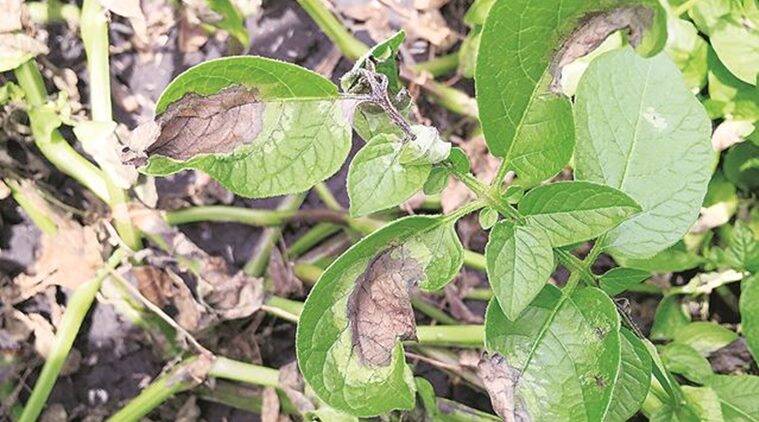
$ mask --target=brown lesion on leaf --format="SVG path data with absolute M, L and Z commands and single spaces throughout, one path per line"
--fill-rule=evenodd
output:
M 522 401 L 516 394 L 517 385 L 521 376 L 521 371 L 510 365 L 505 357 L 497 353 L 489 355 L 485 353 L 480 360 L 477 371 L 491 399 L 491 403 L 495 412 L 506 422 L 523 422 L 532 421 L 532 417 L 528 414 Z
M 356 286 L 348 301 L 348 315 L 353 345 L 362 363 L 381 366 L 386 366 L 390 363 L 393 348 L 398 340 L 414 340 L 416 336 L 414 315 L 410 300 L 411 288 L 424 277 L 423 268 L 418 261 L 408 256 L 402 247 L 393 247 L 385 250 L 373 258 L 368 265 L 366 271 L 356 280 Z
M 261 102 L 256 91 L 245 87 L 236 85 L 224 89 L 212 95 L 202 96 L 196 93 L 188 93 L 173 103 L 153 121 L 146 122 L 133 131 L 130 146 L 134 153 L 139 154 L 142 150 L 148 157 L 157 154 L 179 160 L 187 160 L 200 154 L 229 153 L 239 146 L 252 142 L 262 130 L 265 104 Z M 130 163 L 139 164 L 144 163 L 146 157 L 142 156 L 134 157 L 125 157 Z
M 637 6 L 622 7 L 608 11 L 591 13 L 582 18 L 578 26 L 566 39 L 555 55 L 550 67 L 550 71 L 553 79 L 549 87 L 552 92 L 559 93 L 561 89 L 561 72 L 563 67 L 577 59 L 586 55 L 594 50 L 610 35 L 618 30 L 627 29 L 629 34 L 628 39 L 632 46 L 636 46 L 641 42 L 645 30 L 652 25 L 655 11 L 645 6 L 639 5 Z

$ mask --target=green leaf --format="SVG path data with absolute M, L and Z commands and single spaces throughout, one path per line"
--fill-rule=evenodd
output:
M 759 362 L 759 273 L 745 279 L 741 283 L 741 292 L 739 302 L 739 307 L 741 319 L 741 326 L 749 349 L 756 362 Z
M 640 206 L 626 194 L 614 188 L 589 182 L 560 182 L 537 187 L 528 192 L 519 203 L 519 210 L 529 221 L 545 229 L 553 247 L 560 247 L 592 239 L 606 232 L 641 210 Z
M 506 220 L 496 223 L 490 233 L 489 240 L 485 249 L 488 279 L 500 306 L 508 319 L 515 320 L 520 314 L 541 291 L 549 278 L 554 268 L 554 258 L 549 238 L 545 231 L 539 227 L 528 225 L 515 225 Z
M 428 177 L 423 186 L 423 192 L 427 195 L 433 195 L 440 194 L 448 184 L 450 173 L 448 169 L 444 167 L 433 167 Z
M 650 272 L 664 273 L 671 272 L 680 272 L 697 267 L 703 263 L 704 259 L 696 253 L 688 250 L 682 241 L 679 241 L 672 246 L 647 259 L 628 259 L 620 257 L 616 259 L 622 266 L 639 269 Z
M 610 270 L 603 274 L 600 278 L 600 288 L 611 296 L 619 294 L 626 291 L 631 287 L 639 284 L 651 277 L 649 272 L 637 269 L 618 267 Z
M 699 322 L 693 322 L 687 325 L 677 328 L 673 340 L 690 346 L 703 356 L 707 356 L 719 349 L 728 345 L 738 339 L 738 335 L 734 332 L 718 324 L 711 322 L 697 321 Z
M 484 207 L 480 212 L 478 217 L 479 223 L 483 230 L 489 230 L 495 225 L 498 220 L 498 212 L 494 208 L 490 207 Z
M 714 118 L 728 116 L 732 119 L 754 121 L 759 120 L 759 91 L 755 86 L 742 81 L 734 76 L 724 65 L 717 56 L 713 49 L 709 48 L 707 59 L 709 71 L 708 76 L 708 88 L 710 100 L 710 109 L 715 109 L 717 113 L 712 113 Z
M 759 377 L 750 375 L 712 375 L 708 381 L 709 387 L 716 392 L 722 407 L 722 412 L 726 420 L 731 421 L 747 421 L 754 422 L 759 421 L 759 390 Z
M 687 89 L 678 70 L 664 53 L 646 60 L 627 48 L 603 54 L 591 63 L 578 87 L 575 114 L 577 134 L 577 148 L 575 156 L 576 178 L 605 184 L 624 191 L 642 206 L 643 211 L 611 230 L 605 237 L 605 249 L 616 257 L 643 258 L 652 256 L 677 242 L 688 230 L 697 217 L 708 185 L 714 154 L 710 146 L 711 123 L 702 106 Z
M 698 417 L 698 421 L 711 422 L 721 422 L 724 420 L 719 399 L 716 393 L 713 389 L 706 387 L 701 387 L 683 386 L 682 389 L 686 403 L 694 412 Z
M 755 59 L 759 54 L 759 11 L 756 4 L 750 1 L 745 2 L 726 0 L 699 0 L 690 8 L 689 13 L 701 31 L 707 34 L 713 47 L 720 59 L 733 74 L 746 83 L 755 85 L 757 74 L 759 70 L 759 61 Z
M 680 328 L 687 326 L 690 322 L 690 316 L 679 302 L 678 297 L 674 295 L 670 295 L 663 298 L 658 305 L 654 317 L 653 325 L 651 329 L 650 338 L 653 340 L 665 340 L 672 339 Z
M 394 134 L 382 134 L 374 137 L 356 154 L 350 165 L 347 178 L 347 187 L 350 200 L 350 212 L 352 216 L 360 216 L 395 206 L 407 200 L 423 187 L 431 171 L 431 164 L 402 164 L 401 159 L 404 146 L 403 139 Z
M 660 354 L 662 360 L 667 369 L 671 372 L 683 375 L 688 379 L 699 384 L 703 384 L 706 379 L 713 374 L 711 366 L 707 359 L 699 354 L 695 349 L 688 345 L 676 342 L 673 342 L 668 344 L 661 349 Z
M 513 394 L 511 401 L 515 414 L 529 420 L 564 421 L 601 421 L 609 415 L 613 389 L 620 370 L 621 355 L 619 318 L 615 306 L 605 293 L 595 288 L 584 288 L 563 299 L 560 289 L 547 284 L 539 295 L 515 321 L 510 321 L 503 313 L 497 301 L 491 299 L 486 314 L 485 341 L 487 350 L 501 355 L 511 372 L 516 374 L 511 385 L 502 385 L 502 392 Z M 509 420 L 510 415 L 500 415 Z
M 398 340 L 415 336 L 413 312 L 410 304 L 409 289 L 416 284 L 427 290 L 440 288 L 457 274 L 463 262 L 463 249 L 455 234 L 452 220 L 445 217 L 413 216 L 395 221 L 366 237 L 349 249 L 328 267 L 316 283 L 305 303 L 296 334 L 296 347 L 299 365 L 305 379 L 319 398 L 335 409 L 362 417 L 379 415 L 394 409 L 411 409 L 415 403 L 415 389 L 413 376 L 404 359 L 403 347 Z
M 750 272 L 756 272 L 759 267 L 759 240 L 749 226 L 742 221 L 738 220 L 730 234 L 728 241 L 728 246 L 726 255 L 733 268 L 740 270 L 746 270 Z
M 724 158 L 723 169 L 727 178 L 743 190 L 750 191 L 759 187 L 759 166 L 753 164 L 754 160 L 759 156 L 759 146 L 749 142 L 742 142 L 730 148 Z
M 588 53 L 597 46 L 612 32 L 629 26 L 633 28 L 633 40 L 641 40 L 640 49 L 647 54 L 655 53 L 663 47 L 666 29 L 665 14 L 656 1 L 625 1 L 555 0 L 536 2 L 529 0 L 498 1 L 492 6 L 482 32 L 480 50 L 488 53 L 478 55 L 475 76 L 479 114 L 485 136 L 490 152 L 509 161 L 510 167 L 526 185 L 548 179 L 567 164 L 572 153 L 574 138 L 570 100 L 558 93 L 558 74 L 564 65 Z
M 692 23 L 688 21 L 674 17 L 670 15 L 667 20 L 668 34 L 667 44 L 665 50 L 681 71 L 687 88 L 692 92 L 697 93 L 705 86 L 707 77 L 707 53 L 708 49 L 706 41 L 700 36 Z
M 619 372 L 614 387 L 606 422 L 627 421 L 639 410 L 649 390 L 652 368 L 652 359 L 641 340 L 627 328 L 622 328 L 620 332 L 621 348 L 621 360 Z
M 139 126 L 132 135 L 132 143 L 149 142 L 141 147 L 150 157 L 142 172 L 153 175 L 166 175 L 188 168 L 204 171 L 233 192 L 245 197 L 265 197 L 304 191 L 335 173 L 341 166 L 351 147 L 350 116 L 356 101 L 340 98 L 335 86 L 325 78 L 298 66 L 259 57 L 231 57 L 205 62 L 178 76 L 164 91 L 156 106 L 157 120 Z

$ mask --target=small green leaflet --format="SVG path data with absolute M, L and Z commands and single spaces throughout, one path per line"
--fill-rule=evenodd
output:
M 478 54 L 475 75 L 478 107 L 484 134 L 491 153 L 507 160 L 525 186 L 547 179 L 567 164 L 572 154 L 574 135 L 571 106 L 568 98 L 558 94 L 558 79 L 554 77 L 564 65 L 588 53 L 615 30 L 630 28 L 632 43 L 638 42 L 641 51 L 652 55 L 664 46 L 666 28 L 665 13 L 656 1 L 648 0 L 641 1 L 553 0 L 547 1 L 511 0 L 494 2 L 481 34 L 480 49 L 488 54 Z
M 626 291 L 631 287 L 639 284 L 649 278 L 650 278 L 650 273 L 642 270 L 620 267 L 616 267 L 603 274 L 600 278 L 600 288 L 611 296 L 619 294 Z
M 619 373 L 614 388 L 606 422 L 621 422 L 628 421 L 639 409 L 649 391 L 652 368 L 652 360 L 642 341 L 629 330 L 622 327 L 620 331 L 621 351 L 621 361 Z
M 747 421 L 752 422 L 759 421 L 759 390 L 759 377 L 750 375 L 713 375 L 707 382 L 710 388 L 715 391 L 721 404 L 723 415 L 726 421 Z
M 561 291 L 552 285 L 546 285 L 538 296 L 515 321 L 510 321 L 503 313 L 497 301 L 491 299 L 486 313 L 485 344 L 488 351 L 502 356 L 509 373 L 513 374 L 511 384 L 501 385 L 498 393 L 490 390 L 490 394 L 511 394 L 512 415 L 499 415 L 507 420 L 517 416 L 530 420 L 563 421 L 601 421 L 610 415 L 610 405 L 615 384 L 620 371 L 621 354 L 619 317 L 615 306 L 606 294 L 595 288 L 584 288 L 563 299 Z M 491 401 L 503 399 L 491 396 Z
M 519 203 L 519 211 L 526 217 L 528 221 L 545 229 L 549 236 L 552 247 L 560 247 L 592 239 L 606 232 L 641 210 L 640 206 L 626 194 L 614 188 L 594 183 L 578 181 L 554 183 L 537 187 L 528 192 Z
M 352 100 L 340 98 L 336 87 L 327 79 L 300 67 L 266 58 L 241 56 L 208 61 L 190 69 L 175 79 L 165 90 L 156 106 L 157 119 L 137 127 L 132 136 L 132 148 L 138 153 L 144 151 L 149 155 L 147 165 L 140 170 L 150 175 L 167 175 L 188 168 L 204 171 L 236 194 L 248 197 L 264 197 L 301 192 L 332 175 L 340 168 L 350 149 L 351 139 L 350 119 L 356 103 Z
M 541 291 L 546 284 L 554 268 L 554 257 L 549 238 L 545 231 L 540 227 L 532 225 L 515 225 L 508 221 L 503 220 L 495 224 L 489 235 L 489 240 L 485 249 L 488 279 L 495 296 L 499 303 L 500 308 L 509 320 L 515 320 L 520 314 Z
M 412 409 L 415 403 L 415 388 L 413 376 L 404 359 L 403 348 L 399 340 L 415 338 L 415 324 L 410 302 L 410 289 L 417 284 L 424 290 L 440 289 L 457 274 L 463 262 L 463 248 L 454 231 L 454 221 L 446 217 L 412 216 L 395 221 L 363 239 L 343 254 L 322 274 L 305 303 L 297 329 L 296 344 L 299 366 L 306 380 L 319 398 L 333 408 L 361 417 L 375 416 L 396 409 Z
M 672 342 L 661 348 L 660 352 L 660 356 L 667 369 L 671 372 L 679 374 L 694 382 L 703 384 L 706 379 L 714 373 L 708 360 L 699 354 L 695 349 L 688 345 L 677 342 Z
M 671 246 L 685 234 L 697 217 L 708 185 L 714 154 L 710 146 L 711 123 L 702 106 L 686 87 L 676 66 L 663 53 L 646 60 L 629 48 L 604 53 L 591 63 L 579 84 L 576 96 L 575 117 L 577 140 L 575 167 L 577 178 L 605 184 L 624 191 L 642 206 L 643 211 L 611 230 L 605 237 L 605 249 L 617 258 L 647 258 Z
M 741 283 L 741 291 L 739 305 L 742 329 L 747 342 L 748 347 L 755 361 L 759 362 L 759 273 L 745 279 Z
M 658 304 L 654 317 L 653 325 L 651 329 L 650 338 L 653 340 L 663 340 L 672 339 L 677 331 L 690 323 L 690 314 L 683 309 L 683 305 L 679 302 L 678 297 L 674 295 L 667 295 Z
M 350 200 L 350 212 L 352 216 L 360 216 L 395 206 L 407 200 L 424 186 L 432 167 L 429 163 L 415 164 L 401 164 L 401 158 L 404 144 L 402 138 L 395 134 L 380 134 L 371 139 L 355 156 L 348 171 L 347 184 L 348 193 Z
M 754 1 L 712 0 L 700 0 L 689 9 L 689 14 L 701 31 L 707 34 L 712 45 L 720 59 L 725 65 L 736 77 L 749 84 L 755 85 L 757 81 L 757 74 L 759 70 L 759 26 L 759 5 Z
M 728 345 L 738 339 L 738 335 L 734 332 L 718 324 L 712 322 L 698 321 L 681 327 L 676 330 L 673 340 L 690 346 L 703 356 L 707 356 L 719 349 Z

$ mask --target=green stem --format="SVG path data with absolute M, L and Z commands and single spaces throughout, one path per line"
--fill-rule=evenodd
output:
M 31 219 L 34 224 L 45 234 L 49 236 L 53 236 L 57 233 L 58 227 L 56 223 L 48 216 L 44 210 L 40 209 L 24 190 L 20 184 L 14 180 L 10 179 L 4 179 L 5 184 L 10 188 L 13 198 Z M 30 184 L 25 189 L 35 189 Z M 36 192 L 31 194 L 36 194 Z
M 318 223 L 300 237 L 288 247 L 288 254 L 291 259 L 299 257 L 304 254 L 323 241 L 341 230 L 341 226 L 331 223 Z
M 282 226 L 266 228 L 259 238 L 257 246 L 254 255 L 248 262 L 243 269 L 246 274 L 251 276 L 258 277 L 262 276 L 266 271 L 271 253 L 282 233 Z M 282 200 L 277 209 L 280 211 L 297 211 L 300 207 L 305 199 L 307 193 L 306 192 L 289 196 Z
M 278 370 L 270 368 L 237 361 L 223 357 L 217 357 L 214 361 L 208 374 L 209 376 L 256 385 L 278 388 L 279 384 L 279 374 Z
M 103 280 L 128 254 L 127 250 L 119 248 L 115 251 L 93 279 L 77 287 L 72 294 L 68 302 L 53 343 L 51 349 L 21 416 L 19 422 L 31 422 L 37 420 L 64 364 L 83 321 L 94 300 Z
M 297 324 L 299 318 L 303 308 L 303 303 L 273 295 L 268 297 L 265 304 L 263 305 L 262 309 L 268 313 L 283 319 Z
M 420 297 L 416 296 L 412 296 L 411 301 L 412 306 L 418 311 L 428 316 L 439 323 L 448 326 L 456 326 L 460 322 L 447 314 L 437 307 L 429 303 Z
M 435 102 L 447 109 L 458 114 L 476 119 L 478 118 L 478 108 L 476 100 L 465 93 L 457 89 L 433 80 L 429 80 L 422 85 L 427 91 L 433 94 Z
M 336 211 L 342 211 L 343 207 L 342 206 L 333 194 L 327 185 L 323 182 L 318 182 L 313 188 L 321 200 L 327 208 Z
M 297 0 L 300 5 L 311 17 L 319 27 L 333 42 L 348 59 L 354 61 L 361 57 L 368 49 L 366 45 L 354 37 L 324 4 L 322 0 Z
M 45 134 L 33 133 L 35 144 L 44 156 L 60 171 L 76 180 L 90 190 L 103 201 L 108 203 L 110 199 L 108 188 L 103 172 L 73 149 L 57 129 L 54 129 L 48 138 Z M 14 69 L 14 73 L 27 99 L 30 109 L 44 105 L 47 98 L 43 79 L 34 60 L 31 60 Z M 38 122 L 34 122 L 34 114 L 30 113 L 29 117 L 32 122 L 32 128 L 43 125 Z
M 417 344 L 428 346 L 476 347 L 482 347 L 484 343 L 484 325 L 439 325 L 435 326 L 416 326 Z
M 412 68 L 416 73 L 426 72 L 430 74 L 434 77 L 445 75 L 453 71 L 458 67 L 459 57 L 457 51 L 449 54 L 437 57 L 427 61 L 417 63 Z

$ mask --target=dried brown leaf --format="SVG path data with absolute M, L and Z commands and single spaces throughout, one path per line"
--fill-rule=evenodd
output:
M 402 255 L 404 252 L 402 248 L 392 248 L 381 253 L 370 262 L 366 270 L 359 278 L 348 302 L 348 315 L 354 346 L 362 362 L 375 365 L 388 365 L 392 355 L 392 351 L 398 339 L 405 340 L 414 339 L 416 335 L 414 314 L 410 302 L 410 290 L 424 275 L 420 264 L 411 257 Z
M 509 365 L 506 358 L 497 353 L 490 355 L 484 354 L 478 366 L 478 375 L 481 378 L 490 397 L 493 408 L 498 415 L 506 422 L 528 421 L 532 420 L 523 405 L 515 395 L 516 385 L 520 376 L 520 371 Z
M 148 300 L 163 309 L 171 306 L 176 312 L 172 316 L 181 327 L 190 332 L 198 332 L 201 328 L 201 319 L 205 310 L 194 298 L 191 291 L 180 277 L 170 271 L 148 266 L 132 268 L 132 272 L 137 282 L 140 293 Z
M 22 0 L 0 0 L 0 19 L 0 33 L 18 31 L 22 29 L 21 15 L 22 5 Z
M 293 361 L 283 366 L 279 369 L 279 385 L 290 401 L 301 414 L 314 411 L 315 407 L 311 400 L 305 395 L 305 383 L 298 369 L 297 362 Z
M 464 303 L 462 294 L 456 286 L 452 284 L 447 284 L 444 290 L 446 300 L 448 303 L 452 316 L 457 319 L 466 323 L 479 324 L 483 323 L 483 317 L 472 312 L 466 304 Z
M 273 248 L 271 254 L 267 272 L 272 280 L 275 294 L 279 296 L 289 296 L 290 294 L 303 295 L 303 283 L 295 275 L 292 262 L 285 261 L 283 254 L 279 248 Z
M 262 401 L 261 422 L 278 422 L 279 419 L 280 405 L 276 390 L 272 387 L 266 387 L 263 392 L 262 397 Z

